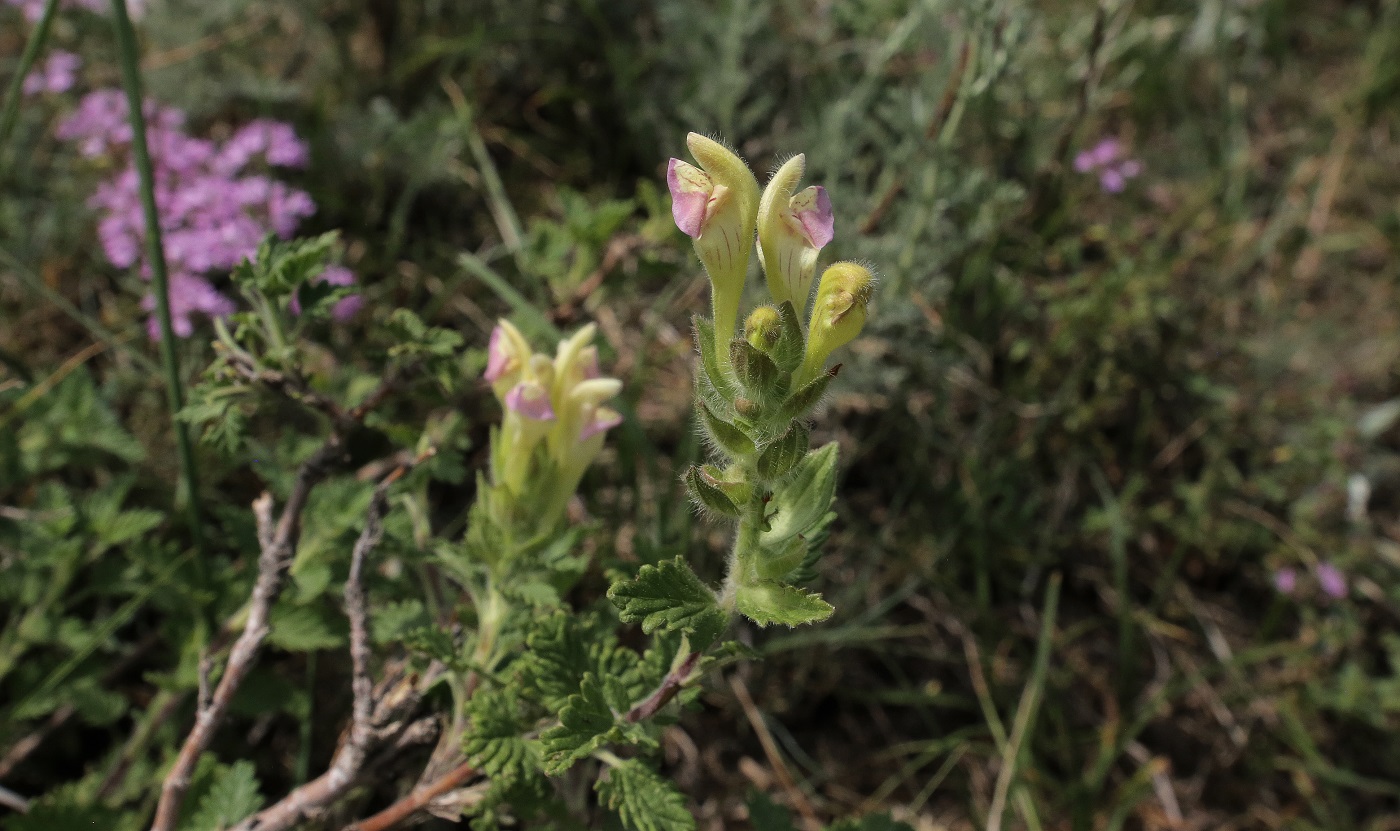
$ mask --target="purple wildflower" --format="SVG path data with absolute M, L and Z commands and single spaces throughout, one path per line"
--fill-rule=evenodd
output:
M 49 55 L 41 67 L 33 71 L 24 79 L 22 88 L 24 95 L 57 94 L 65 92 L 72 88 L 76 80 L 76 74 L 82 63 L 81 57 L 73 53 L 59 50 Z
M 1315 570 L 1319 585 L 1324 593 L 1334 599 L 1341 599 L 1347 596 L 1348 592 L 1347 580 L 1342 571 L 1330 563 L 1319 563 Z
M 1275 572 L 1273 580 L 1276 590 L 1280 593 L 1287 596 L 1293 595 L 1297 587 L 1297 573 L 1295 569 L 1284 567 Z
M 289 125 L 264 119 L 249 123 L 221 143 L 191 136 L 184 130 L 184 112 L 148 101 L 142 106 L 148 121 L 148 140 L 154 168 L 156 203 L 161 219 L 167 261 L 172 274 L 172 306 L 183 310 L 176 331 L 185 338 L 192 330 L 187 318 L 193 311 L 216 317 L 233 311 L 232 303 L 198 275 L 229 270 L 254 253 L 269 232 L 285 238 L 292 235 L 301 221 L 316 211 L 309 194 L 257 172 L 254 166 L 276 167 L 303 166 L 308 160 L 308 150 Z M 142 243 L 145 227 L 139 196 L 139 180 L 129 161 L 99 186 L 88 204 L 99 212 L 98 237 L 110 262 L 119 269 L 139 266 L 141 275 L 150 277 Z M 89 92 L 56 131 L 61 139 L 77 142 L 83 156 L 123 156 L 131 140 L 125 96 L 118 89 Z M 362 301 L 349 296 L 338 303 L 332 314 L 340 321 L 354 315 Z M 353 274 L 337 266 L 326 271 L 321 278 L 335 285 L 353 284 Z M 177 301 L 174 295 L 177 282 L 190 299 Z
M 1095 146 L 1076 155 L 1074 162 L 1074 169 L 1081 173 L 1098 171 L 1101 188 L 1106 192 L 1117 193 L 1124 191 L 1127 180 L 1140 175 L 1144 169 L 1142 163 L 1135 159 L 1121 159 L 1123 152 L 1122 144 L 1115 138 L 1108 137 L 1099 141 Z
M 172 274 L 169 281 L 169 299 L 173 331 L 178 337 L 187 338 L 193 334 L 191 315 L 197 312 L 210 317 L 224 317 L 236 311 L 236 305 L 204 278 L 188 274 Z M 160 339 L 159 322 L 153 313 L 147 320 L 148 335 L 154 340 Z M 154 295 L 147 295 L 142 302 L 142 307 L 149 312 L 154 312 L 156 305 Z

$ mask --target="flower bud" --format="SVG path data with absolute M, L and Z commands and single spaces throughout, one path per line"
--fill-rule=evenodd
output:
M 681 230 L 693 238 L 695 249 L 708 273 L 712 286 L 717 344 L 726 344 L 733 337 L 754 233 L 759 200 L 759 187 L 751 171 L 737 155 L 719 143 L 695 133 L 687 135 L 687 145 L 700 168 L 672 158 L 668 167 L 667 181 L 673 200 L 673 217 Z
M 751 346 L 765 353 L 769 353 L 776 345 L 782 333 L 782 319 L 778 310 L 771 306 L 761 306 L 753 310 L 746 320 L 744 329 L 745 337 Z
M 805 156 L 800 154 L 790 159 L 774 173 L 762 195 L 757 220 L 760 262 L 763 267 L 770 292 L 777 304 L 789 299 L 800 313 L 806 308 L 819 251 L 834 238 L 834 216 L 830 200 L 825 188 L 812 186 L 794 194 L 794 190 L 805 169 Z
M 840 262 L 827 268 L 821 278 L 809 323 L 809 332 L 806 353 L 795 384 L 799 388 L 819 374 L 832 352 L 854 339 L 863 327 L 866 317 L 866 308 L 874 287 L 874 277 L 868 269 L 856 263 Z

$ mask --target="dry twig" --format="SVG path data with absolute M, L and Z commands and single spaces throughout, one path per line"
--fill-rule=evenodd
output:
M 468 762 L 464 761 L 432 783 L 415 788 L 412 792 L 385 809 L 368 818 L 347 826 L 341 831 L 386 831 L 419 811 L 427 808 L 434 800 L 460 786 L 477 774 L 476 769 Z
M 317 811 L 338 801 L 362 774 L 372 746 L 387 733 L 392 735 L 405 730 L 405 724 L 399 723 L 396 730 L 386 724 L 401 710 L 400 703 L 386 696 L 381 700 L 390 706 L 376 709 L 373 681 L 371 677 L 367 598 L 363 583 L 364 562 L 383 537 L 383 519 L 388 507 L 388 489 L 407 468 L 401 465 L 382 480 L 375 490 L 366 513 L 365 525 L 355 544 L 344 590 L 345 603 L 350 625 L 350 652 L 352 663 L 352 715 L 347 738 L 337 750 L 329 767 L 322 775 L 295 789 L 280 801 L 238 824 L 232 831 L 276 831 L 291 828 Z
M 245 628 L 231 649 L 226 668 L 209 701 L 197 710 L 195 722 L 163 784 L 151 831 L 172 831 L 176 829 L 183 801 L 199 758 L 208 747 L 233 697 L 253 665 L 262 644 L 270 632 L 269 615 L 281 588 L 285 568 L 290 564 L 299 537 L 301 517 L 311 492 L 334 468 L 345 452 L 339 431 L 335 431 L 317 451 L 300 466 L 289 497 L 270 539 L 272 544 L 263 546 L 258 561 L 258 572 L 251 598 Z M 264 495 L 253 506 L 259 518 L 259 538 L 264 538 L 262 526 L 264 514 L 270 515 L 270 497 Z

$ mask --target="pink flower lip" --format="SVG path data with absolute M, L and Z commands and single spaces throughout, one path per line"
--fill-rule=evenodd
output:
M 834 211 L 827 190 L 821 186 L 814 186 L 808 189 L 812 194 L 813 207 L 797 210 L 796 216 L 804 231 L 809 243 L 814 247 L 819 249 L 830 243 L 834 237 Z
M 532 420 L 539 421 L 550 421 L 556 417 L 552 408 L 547 391 L 538 383 L 522 380 L 505 395 L 505 404 L 508 409 Z
M 672 157 L 668 163 L 667 182 L 673 203 L 673 218 L 678 228 L 693 239 L 697 239 L 701 236 L 710 195 L 703 190 L 695 188 L 693 183 L 688 188 L 679 166 L 687 163 Z
M 579 440 L 584 441 L 621 424 L 623 420 L 621 414 L 611 410 L 598 410 L 591 421 L 585 424 L 580 433 Z

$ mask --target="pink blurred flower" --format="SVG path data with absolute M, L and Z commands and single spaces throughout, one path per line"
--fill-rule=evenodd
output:
M 1144 169 L 1142 163 L 1135 159 L 1121 159 L 1123 152 L 1122 145 L 1116 138 L 1106 137 L 1098 142 L 1095 146 L 1077 154 L 1074 163 L 1075 170 L 1082 173 L 1098 172 L 1101 187 L 1105 192 L 1118 193 L 1125 189 L 1127 180 L 1140 175 Z
M 1347 596 L 1348 592 L 1347 580 L 1343 572 L 1335 566 L 1329 563 L 1321 563 L 1316 568 L 1316 575 L 1319 585 L 1324 593 L 1334 599 L 1341 599 Z
M 72 88 L 76 80 L 76 74 L 82 63 L 81 57 L 73 53 L 59 50 L 51 53 L 42 66 L 30 73 L 23 81 L 22 91 L 25 95 L 56 94 L 65 92 Z
M 171 274 L 169 282 L 169 300 L 173 331 L 178 337 L 187 338 L 193 334 L 193 323 L 191 317 L 195 312 L 211 317 L 224 317 L 236 311 L 236 305 L 208 281 L 193 274 Z M 147 320 L 148 333 L 152 340 L 157 340 L 161 337 L 157 316 L 153 314 Z M 154 312 L 156 307 L 155 295 L 146 295 L 141 306 L 149 312 Z
M 153 166 L 156 203 L 160 215 L 167 262 L 172 274 L 185 275 L 184 289 L 193 299 L 180 307 L 185 310 L 176 331 L 183 337 L 190 333 L 189 312 L 218 316 L 232 312 L 232 303 L 198 275 L 229 270 L 254 253 L 268 233 L 290 238 L 302 220 L 316 212 L 310 195 L 261 173 L 256 169 L 306 165 L 309 150 L 288 124 L 262 119 L 247 124 L 222 143 L 188 135 L 183 111 L 147 100 L 143 105 Z M 146 227 L 139 197 L 139 181 L 127 153 L 131 138 L 125 94 L 118 89 L 89 92 L 56 130 L 59 138 L 77 143 L 81 153 L 87 157 L 112 156 L 123 162 L 112 176 L 98 186 L 88 204 L 99 212 L 98 237 L 108 259 L 117 268 L 139 267 L 142 276 L 150 277 L 143 241 Z M 356 314 L 362 301 L 356 295 L 339 301 L 332 314 L 339 321 Z M 326 269 L 321 278 L 335 285 L 353 284 L 353 274 L 338 266 Z M 172 277 L 172 307 L 178 305 L 173 294 L 177 280 Z
M 1291 568 L 1282 568 L 1275 572 L 1273 580 L 1275 587 L 1279 593 L 1289 596 L 1293 595 L 1297 587 L 1297 572 Z

